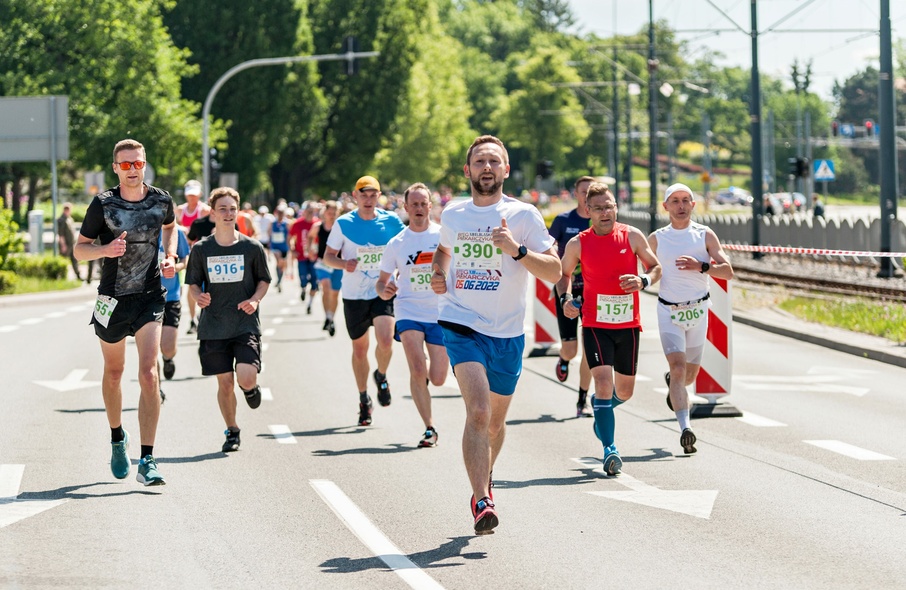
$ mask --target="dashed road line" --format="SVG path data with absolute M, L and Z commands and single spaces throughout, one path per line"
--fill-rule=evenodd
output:
M 858 460 L 868 461 L 895 460 L 895 458 L 839 441 L 835 440 L 805 440 L 802 442 Z
M 788 426 L 784 423 L 777 421 L 746 411 L 744 412 L 742 417 L 735 418 L 739 421 L 754 427 L 783 427 Z
M 269 425 L 268 428 L 279 444 L 297 444 L 297 442 L 291 431 L 287 425 Z
M 441 585 L 402 553 L 398 547 L 379 529 L 371 521 L 345 493 L 334 482 L 327 480 L 310 480 L 310 484 L 347 527 L 350 531 L 354 533 L 371 552 L 380 559 L 395 573 L 412 588 L 418 590 L 444 590 Z
M 272 392 L 270 388 L 263 387 L 261 390 L 262 400 L 265 401 L 273 401 L 273 397 Z

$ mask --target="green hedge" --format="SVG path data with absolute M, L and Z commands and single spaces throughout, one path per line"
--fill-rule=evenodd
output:
M 7 270 L 0 270 L 0 294 L 5 294 L 12 293 L 15 289 L 18 283 L 18 277 L 14 272 Z
M 24 277 L 41 278 L 55 280 L 61 280 L 66 278 L 70 263 L 68 259 L 60 256 L 48 255 L 15 255 L 6 259 L 5 270 Z

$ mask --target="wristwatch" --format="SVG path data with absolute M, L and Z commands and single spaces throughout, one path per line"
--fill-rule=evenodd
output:
M 700 273 L 707 273 L 710 268 L 711 265 L 707 262 L 703 262 L 701 268 Z
M 518 255 L 512 258 L 516 261 L 519 261 L 527 255 L 527 250 L 526 246 L 522 245 L 521 245 L 518 250 Z

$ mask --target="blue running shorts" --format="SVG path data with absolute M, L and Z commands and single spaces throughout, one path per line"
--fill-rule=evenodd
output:
M 444 339 L 442 329 L 437 323 L 431 322 L 423 322 L 405 319 L 396 321 L 396 327 L 394 337 L 396 341 L 401 341 L 400 336 L 401 333 L 409 330 L 415 330 L 425 333 L 425 340 L 428 344 L 444 346 Z
M 474 331 L 470 334 L 460 333 L 444 326 L 442 328 L 445 347 L 455 372 L 456 365 L 466 362 L 479 362 L 485 367 L 491 392 L 502 395 L 510 395 L 514 393 L 521 371 L 525 341 L 523 335 L 511 338 L 495 338 Z

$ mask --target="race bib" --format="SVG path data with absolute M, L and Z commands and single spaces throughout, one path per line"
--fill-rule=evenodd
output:
M 492 234 L 488 232 L 459 232 L 454 245 L 455 269 L 501 270 L 502 266 L 502 250 L 494 246 L 492 242 Z
M 422 292 L 430 290 L 430 285 L 431 277 L 433 274 L 432 264 L 427 264 L 413 265 L 410 270 L 410 288 L 412 292 Z
M 207 258 L 207 270 L 210 283 L 226 283 L 241 282 L 244 277 L 244 257 L 241 255 L 228 255 L 226 256 L 216 256 Z
M 597 323 L 614 324 L 618 324 L 632 322 L 634 315 L 634 303 L 632 294 L 618 295 L 608 295 L 601 294 L 597 295 L 596 318 Z
M 274 232 L 271 237 L 271 244 L 282 244 L 286 242 L 286 237 L 284 233 L 280 232 Z
M 375 271 L 379 270 L 380 265 L 385 248 L 384 246 L 362 246 L 357 248 L 356 255 L 358 262 L 356 270 L 367 271 Z
M 671 311 L 671 319 L 672 323 L 686 330 L 693 328 L 699 324 L 706 316 L 707 312 L 706 301 L 697 301 L 699 302 L 673 305 L 669 306 Z
M 95 306 L 94 315 L 95 321 L 105 328 L 108 327 L 109 322 L 118 303 L 116 299 L 112 297 L 103 295 L 98 295 Z

